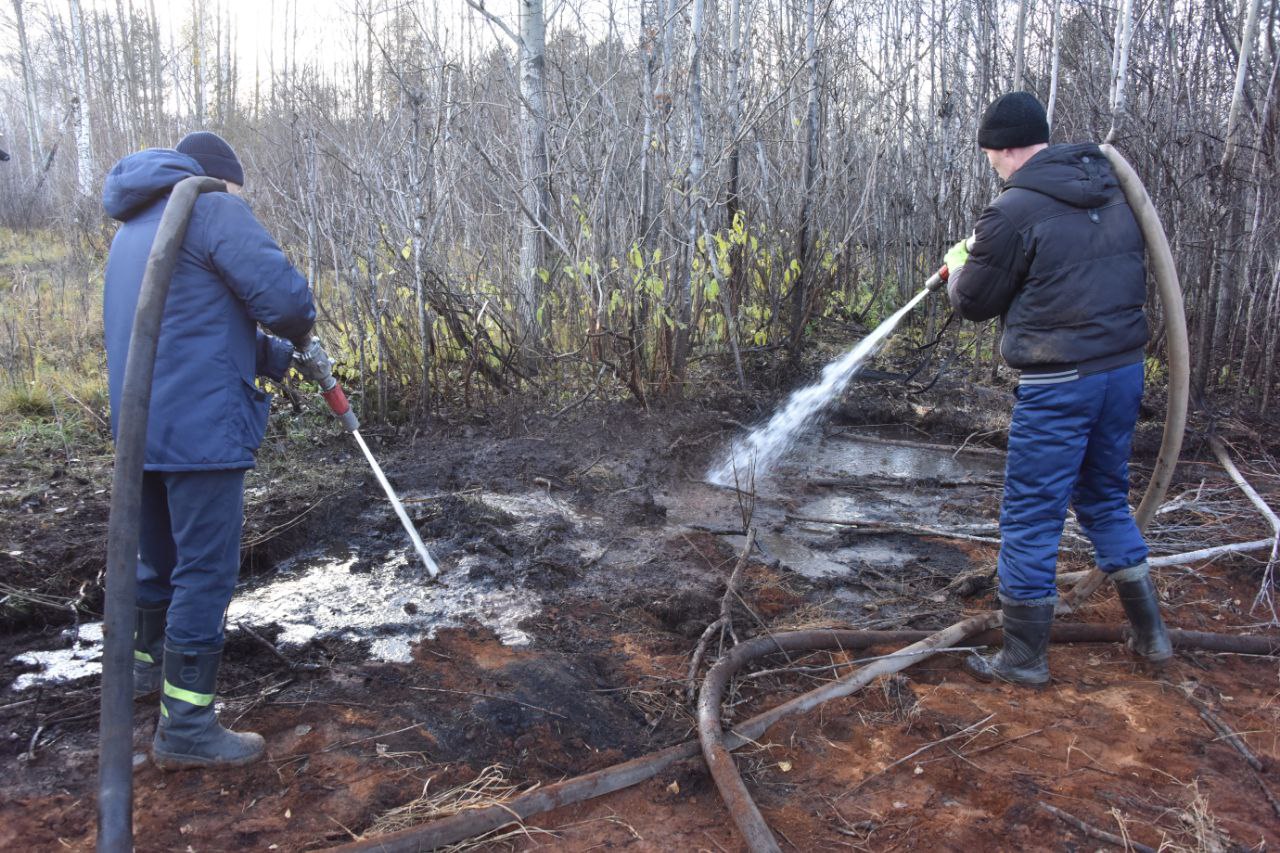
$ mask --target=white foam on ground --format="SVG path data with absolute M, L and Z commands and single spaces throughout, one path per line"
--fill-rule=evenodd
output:
M 78 632 L 73 628 L 63 631 L 60 638 L 65 641 L 67 647 L 48 650 L 26 652 L 12 658 L 15 663 L 41 667 L 38 671 L 20 674 L 11 686 L 13 691 L 23 691 L 37 686 L 70 682 L 81 678 L 101 674 L 103 647 L 103 627 L 101 622 L 80 625 Z
M 468 555 L 442 573 L 435 583 L 406 570 L 405 554 L 399 553 L 364 571 L 352 571 L 360 555 L 353 552 L 341 558 L 322 559 L 313 563 L 302 562 L 264 585 L 236 595 L 230 607 L 228 621 L 231 627 L 242 622 L 251 626 L 278 624 L 283 631 L 275 641 L 282 646 L 302 646 L 315 639 L 369 640 L 371 658 L 391 662 L 410 661 L 413 646 L 423 639 L 432 639 L 440 628 L 463 626 L 469 618 L 493 631 L 505 645 L 526 645 L 532 638 L 518 627 L 521 621 L 540 612 L 541 602 L 537 595 L 523 588 L 497 589 L 468 580 L 469 562 L 480 558 Z

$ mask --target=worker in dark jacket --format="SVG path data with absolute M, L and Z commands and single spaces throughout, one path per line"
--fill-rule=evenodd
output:
M 258 734 L 229 732 L 218 723 L 213 706 L 226 611 L 238 576 L 245 470 L 252 468 L 266 427 L 270 398 L 254 384 L 258 374 L 280 380 L 289 368 L 293 347 L 286 341 L 303 339 L 314 324 L 315 311 L 309 287 L 238 194 L 245 175 L 233 149 L 217 135 L 204 132 L 187 135 L 174 150 L 151 149 L 125 157 L 108 173 L 103 192 L 105 212 L 122 223 L 113 241 L 105 273 L 104 314 L 113 433 L 120 400 L 133 321 L 145 265 L 172 187 L 186 177 L 206 175 L 226 181 L 228 192 L 201 194 L 196 202 L 167 297 L 158 344 L 148 422 L 139 547 L 135 649 L 135 696 L 161 690 L 161 715 L 153 746 L 153 760 L 163 768 L 241 765 L 261 757 L 265 743 Z M 281 337 L 265 335 L 262 325 Z
M 1170 658 L 1171 648 L 1147 565 L 1148 550 L 1130 512 L 1128 462 L 1143 389 L 1143 361 L 1148 329 L 1143 307 L 1146 295 L 1144 239 L 1108 161 L 1096 144 L 1050 145 L 1046 111 L 1032 94 L 1018 91 L 995 100 L 983 114 L 977 142 L 1004 183 L 1002 193 L 979 217 L 972 240 L 959 242 L 947 255 L 949 297 L 958 314 L 976 322 L 1001 317 L 1003 358 L 1021 373 L 1009 433 L 998 572 L 1004 631 L 1004 648 L 989 657 L 972 656 L 966 665 L 978 677 L 1033 685 L 1048 682 L 1047 644 L 1057 598 L 1055 579 L 1058 546 L 1069 505 L 1094 546 L 1097 565 L 1114 583 L 1134 631 L 1134 649 L 1153 663 Z

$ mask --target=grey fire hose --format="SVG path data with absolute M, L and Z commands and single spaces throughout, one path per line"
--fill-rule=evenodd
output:
M 1140 530 L 1145 530 L 1162 502 L 1173 477 L 1180 452 L 1186 425 L 1190 385 L 1190 355 L 1183 296 L 1169 243 L 1157 211 L 1136 171 L 1114 147 L 1104 144 L 1100 148 L 1111 164 L 1143 234 L 1154 280 L 1164 314 L 1168 364 L 1168 398 L 1163 438 L 1150 481 L 1134 517 Z M 1096 567 L 1072 589 L 1060 610 L 1076 610 L 1104 583 L 1105 575 Z
M 135 314 L 117 420 L 117 437 L 109 519 L 104 624 L 104 644 L 100 715 L 98 822 L 97 850 L 112 853 L 124 853 L 133 849 L 132 816 L 133 784 L 133 643 L 136 577 L 143 469 L 155 357 L 167 294 L 196 199 L 204 192 L 226 192 L 224 182 L 208 177 L 188 177 L 177 184 L 171 192 L 146 263 Z
M 1154 471 L 1135 517 L 1140 530 L 1147 526 L 1162 501 L 1173 476 L 1184 434 L 1189 390 L 1189 353 L 1183 300 L 1167 238 L 1156 211 L 1139 177 L 1125 159 L 1110 145 L 1102 145 L 1102 151 L 1112 165 L 1144 237 L 1165 316 L 1169 358 L 1169 391 L 1164 436 Z M 732 652 L 714 666 L 704 682 L 699 699 L 699 735 L 705 759 L 728 810 L 752 853 L 773 853 L 781 850 L 746 788 L 726 746 L 719 716 L 720 699 L 734 668 Z M 1070 611 L 1079 607 L 1105 581 L 1105 575 L 1095 567 L 1071 592 L 1058 610 Z M 830 685 L 834 695 L 845 695 L 870 680 L 870 676 L 910 666 L 911 660 L 895 666 L 882 661 L 859 672 L 869 676 L 860 680 L 850 677 Z M 977 624 L 981 617 L 972 617 L 945 630 L 964 636 L 963 626 Z M 987 614 L 989 621 L 998 620 L 999 613 Z M 939 273 L 945 281 L 945 271 Z
M 736 724 L 731 731 L 723 732 L 719 724 L 719 701 L 733 676 L 752 663 L 773 654 L 827 650 L 853 652 L 876 646 L 916 643 L 919 654 L 907 654 L 905 649 L 875 660 L 877 674 L 915 664 L 944 648 L 945 642 L 961 633 L 980 631 L 997 614 L 983 614 L 938 632 L 915 630 L 879 631 L 868 630 L 814 629 L 761 636 L 735 646 L 720 659 L 705 677 L 699 709 L 715 707 L 715 729 L 722 732 L 718 745 L 729 751 L 755 741 L 782 718 L 811 710 L 824 701 L 854 692 L 868 681 L 869 668 L 859 669 Z M 536 788 L 498 804 L 466 810 L 428 823 L 392 833 L 361 839 L 329 849 L 331 853 L 412 853 L 446 847 L 521 822 L 539 814 L 616 792 L 648 780 L 675 764 L 698 756 L 701 743 L 693 739 L 603 769 Z M 1202 632 L 1170 630 L 1174 648 L 1272 656 L 1280 654 L 1280 638 L 1224 635 Z M 1126 628 L 1117 624 L 1055 624 L 1050 637 L 1053 643 L 1116 643 L 1124 641 Z M 995 630 L 974 634 L 967 642 L 985 645 L 999 640 Z M 725 801 L 737 820 L 736 806 L 730 796 Z

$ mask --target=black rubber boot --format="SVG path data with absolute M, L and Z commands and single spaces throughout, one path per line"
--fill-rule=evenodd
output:
M 253 763 L 264 754 L 264 739 L 256 733 L 237 733 L 226 729 L 218 722 L 213 706 L 221 649 L 183 649 L 166 645 L 164 649 L 164 676 L 161 697 L 161 716 L 152 746 L 152 758 L 157 767 L 168 770 L 202 767 L 232 767 Z
M 1148 563 L 1144 562 L 1136 566 L 1111 573 L 1110 578 L 1116 587 L 1117 593 L 1132 629 L 1129 645 L 1139 655 L 1151 663 L 1161 663 L 1171 658 L 1173 653 L 1168 632 L 1161 616 L 1157 593 L 1150 576 Z
M 965 667 L 974 677 L 987 682 L 997 679 L 1020 685 L 1043 685 L 1050 681 L 1047 656 L 1050 629 L 1053 621 L 1056 599 L 1040 599 L 1030 604 L 1002 600 L 1003 626 L 1003 646 L 1001 650 L 989 656 L 971 655 L 965 662 Z
M 162 680 L 162 661 L 168 604 L 156 606 L 137 606 L 134 639 L 134 656 L 133 671 L 135 700 L 149 696 L 159 690 Z

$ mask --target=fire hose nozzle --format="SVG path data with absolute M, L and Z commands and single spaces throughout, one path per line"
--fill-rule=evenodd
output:
M 321 394 L 329 407 L 347 431 L 354 432 L 359 429 L 360 424 L 340 384 L 333 377 L 329 375 L 327 388 L 323 383 Z
M 948 266 L 942 265 L 925 283 L 925 287 L 932 292 L 936 292 L 941 290 L 947 281 L 949 274 Z
M 325 402 L 347 431 L 354 432 L 359 429 L 359 422 L 341 386 L 333 375 L 333 361 L 324 349 L 319 339 L 313 336 L 308 339 L 295 342 L 294 364 L 303 377 L 318 384 Z

